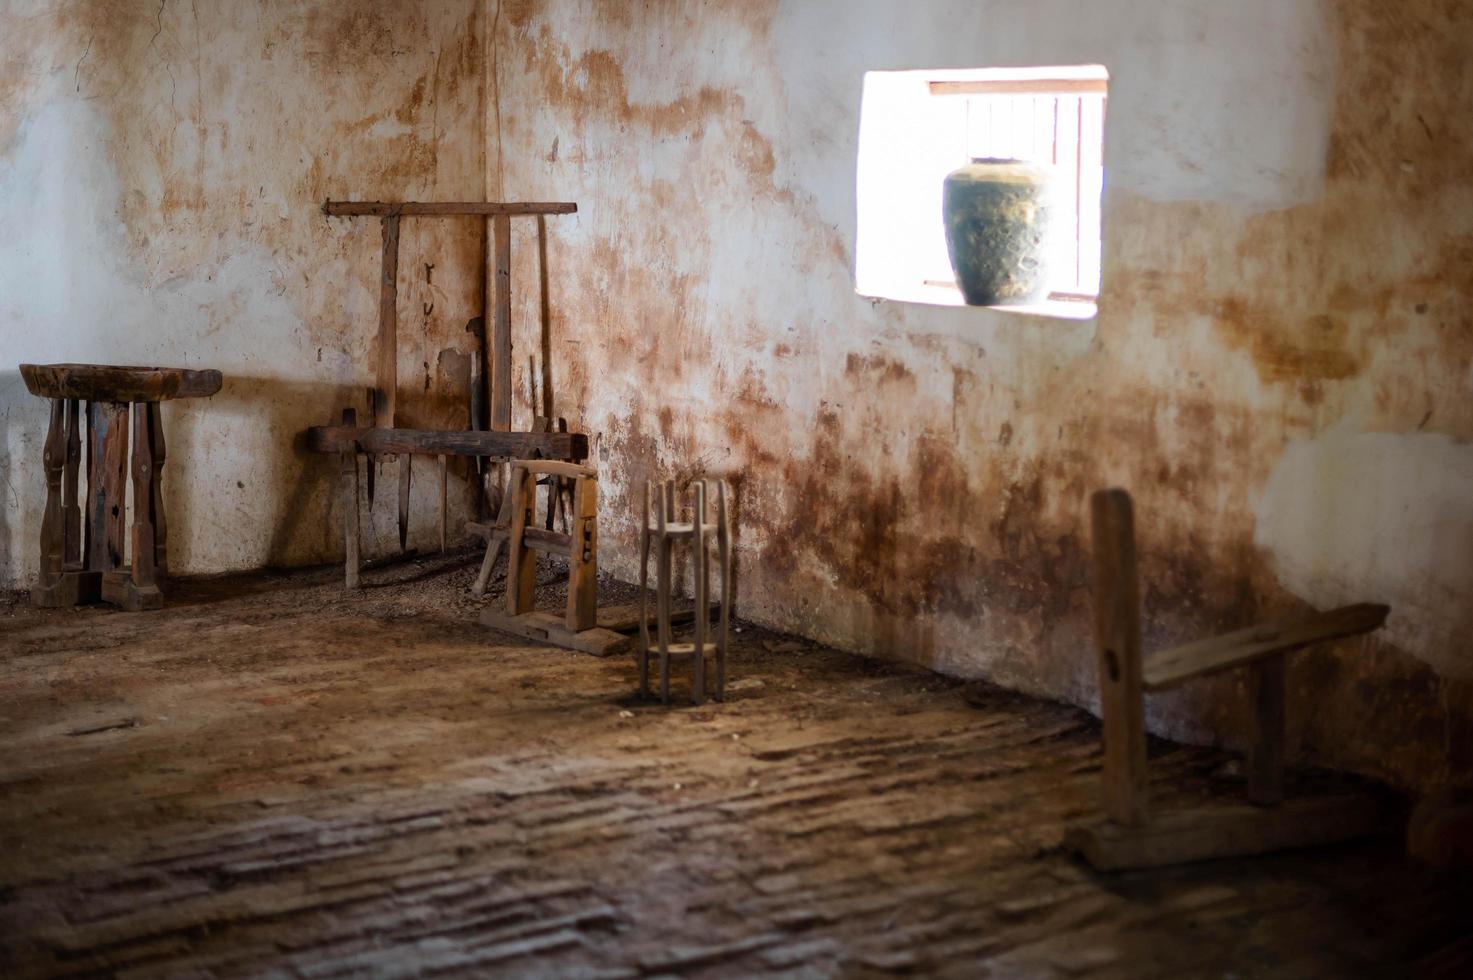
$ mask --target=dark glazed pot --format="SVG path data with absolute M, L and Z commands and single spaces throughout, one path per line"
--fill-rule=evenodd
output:
M 972 162 L 949 174 L 944 180 L 943 213 L 949 255 L 958 285 L 969 305 L 986 306 L 1030 303 L 1044 298 L 1047 292 L 1050 220 L 1052 215 L 1053 175 L 1048 167 L 1013 159 L 974 158 Z

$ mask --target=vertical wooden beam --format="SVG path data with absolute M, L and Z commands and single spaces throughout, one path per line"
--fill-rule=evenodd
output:
M 81 510 L 78 500 L 81 460 L 81 430 L 83 422 L 80 413 L 80 402 L 76 399 L 68 399 L 66 403 L 66 449 L 62 496 L 64 535 L 63 562 L 66 568 L 74 570 L 81 568 L 83 542 Z
M 1092 498 L 1092 526 L 1094 578 L 1094 614 L 1103 719 L 1103 789 L 1105 813 L 1110 819 L 1127 826 L 1141 826 L 1147 819 L 1147 782 L 1139 617 L 1140 605 L 1132 506 L 1129 494 L 1119 488 L 1096 492 Z
M 598 482 L 596 478 L 580 477 L 574 479 L 574 512 L 570 530 L 570 567 L 566 624 L 569 631 L 578 632 L 594 628 L 597 624 L 597 524 Z M 550 486 L 548 506 L 550 512 L 553 508 L 558 485 L 554 476 Z
M 495 300 L 492 345 L 493 353 L 491 395 L 491 430 L 509 431 L 511 427 L 512 386 L 511 299 L 511 258 L 510 215 L 498 214 L 493 218 L 495 271 Z
M 160 402 L 150 402 L 146 405 L 151 453 L 152 477 L 151 481 L 152 491 L 151 501 L 155 541 L 155 568 L 158 579 L 167 577 L 167 528 L 162 492 L 162 473 L 166 460 L 166 449 L 161 420 Z
M 382 242 L 382 259 L 378 339 L 378 362 L 374 406 L 374 427 L 393 427 L 395 423 L 397 380 L 397 274 L 400 231 L 398 214 L 381 218 Z
M 509 491 L 512 495 L 512 515 L 508 547 L 507 600 L 509 615 L 517 616 L 534 611 L 536 553 L 524 544 L 525 529 L 535 524 L 536 475 L 519 466 L 512 464 Z
M 1282 653 L 1251 663 L 1248 668 L 1248 691 L 1251 715 L 1251 729 L 1247 760 L 1248 796 L 1251 802 L 1261 805 L 1274 805 L 1283 801 L 1284 789 L 1286 671 L 1287 655 Z
M 118 569 L 123 564 L 126 517 L 125 497 L 127 476 L 129 406 L 125 403 L 91 402 L 89 406 L 90 437 L 87 570 L 102 572 Z
M 345 586 L 349 589 L 357 589 L 360 585 L 361 557 L 361 532 L 357 451 L 356 446 L 340 453 L 340 466 L 344 512 L 345 572 Z M 344 408 L 342 418 L 344 427 L 356 427 L 356 411 L 352 408 Z

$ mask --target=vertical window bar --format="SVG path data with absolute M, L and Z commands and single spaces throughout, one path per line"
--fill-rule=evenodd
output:
M 1075 273 L 1074 280 L 1076 292 L 1080 286 L 1081 270 L 1080 238 L 1082 229 L 1082 180 L 1083 170 L 1084 100 L 1082 95 L 1079 99 L 1079 110 L 1077 114 L 1077 130 L 1075 176 L 1075 232 L 1074 241 Z

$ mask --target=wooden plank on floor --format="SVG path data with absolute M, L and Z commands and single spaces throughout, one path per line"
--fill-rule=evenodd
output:
M 1232 804 L 1196 807 L 1154 814 L 1144 826 L 1128 827 L 1109 820 L 1070 829 L 1066 836 L 1065 845 L 1084 856 L 1095 869 L 1106 871 L 1156 867 L 1227 857 L 1243 856 L 1340 842 L 1391 830 L 1390 810 L 1381 798 L 1368 794 L 1348 794 L 1292 800 L 1273 807 Z

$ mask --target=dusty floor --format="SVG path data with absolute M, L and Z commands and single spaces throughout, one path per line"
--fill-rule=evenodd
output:
M 370 571 L 364 591 L 346 595 L 335 570 L 182 583 L 164 612 L 34 611 L 17 598 L 0 609 L 0 966 L 6 974 L 389 976 L 445 972 L 560 976 L 703 975 L 873 976 L 906 973 L 970 976 L 1398 976 L 1419 971 L 1456 976 L 1473 961 L 1467 889 L 1400 862 L 1395 840 L 1149 874 L 1097 877 L 1059 849 L 1065 823 L 1094 813 L 1099 741 L 1095 721 L 1077 711 L 851 657 L 746 627 L 737 638 L 728 703 L 670 709 L 636 702 L 633 658 L 608 660 L 515 644 L 476 625 L 464 556 Z M 1177 798 L 1234 789 L 1222 754 L 1156 744 L 1156 793 Z

